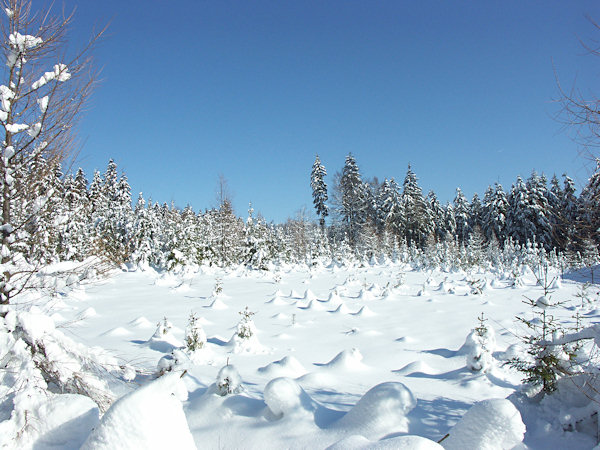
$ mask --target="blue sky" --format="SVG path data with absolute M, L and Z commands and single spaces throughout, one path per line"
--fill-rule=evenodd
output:
M 70 38 L 73 46 L 89 37 L 92 28 L 111 21 L 108 35 L 95 51 L 96 62 L 102 69 L 102 79 L 79 130 L 84 143 L 78 162 L 91 179 L 93 169 L 104 170 L 111 156 L 128 176 L 135 197 L 139 191 L 159 202 L 172 202 L 181 207 L 191 204 L 197 211 L 214 205 L 218 174 L 223 174 L 229 183 L 237 213 L 245 216 L 249 200 L 268 220 L 283 221 L 304 206 L 312 213 L 309 173 L 317 152 L 329 172 L 329 185 L 350 151 L 354 154 L 364 177 L 394 177 L 402 183 L 409 161 L 425 193 L 432 188 L 443 202 L 453 199 L 457 185 L 470 197 L 498 180 L 508 190 L 518 174 L 528 177 L 533 168 L 550 176 L 567 171 L 581 187 L 589 174 L 589 162 L 579 157 L 577 147 L 554 117 L 560 107 L 552 101 L 558 94 L 554 70 L 567 88 L 575 83 L 586 93 L 599 84 L 600 59 L 587 55 L 578 40 L 600 39 L 600 35 L 584 15 L 600 20 L 600 4 L 596 1 L 299 1 L 246 1 L 66 0 L 66 9 L 78 6 Z

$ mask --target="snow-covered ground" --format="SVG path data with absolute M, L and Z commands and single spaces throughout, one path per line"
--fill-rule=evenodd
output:
M 107 413 L 86 442 L 88 448 L 135 445 L 180 448 L 192 445 L 188 429 L 197 448 L 386 448 L 439 448 L 435 443 L 451 432 L 442 443 L 446 448 L 502 448 L 520 442 L 521 419 L 509 402 L 491 401 L 478 404 L 452 434 L 451 430 L 477 401 L 506 398 L 520 388 L 522 375 L 502 364 L 516 349 L 510 347 L 524 331 L 514 316 L 532 317 L 530 309 L 522 300 L 541 297 L 543 291 L 530 271 L 524 270 L 516 287 L 510 274 L 420 271 L 398 264 L 357 267 L 284 268 L 269 272 L 204 268 L 196 272 L 158 274 L 152 270 L 122 272 L 95 284 L 66 291 L 51 301 L 49 310 L 60 330 L 70 338 L 89 346 L 101 346 L 140 370 L 133 383 L 114 382 L 111 387 L 123 398 Z M 562 431 L 550 415 L 531 414 L 521 405 L 526 431 L 524 443 L 531 448 L 592 448 L 595 440 L 587 434 Z M 159 360 L 184 344 L 184 333 L 191 312 L 195 313 L 209 341 L 194 354 L 193 361 L 180 361 L 175 372 L 152 382 Z M 464 342 L 482 314 L 496 339 L 491 368 L 484 373 L 469 370 Z M 235 339 L 242 311 L 248 306 L 256 332 L 249 344 Z M 580 283 L 565 279 L 555 285 L 553 300 L 571 300 L 580 289 Z M 80 433 L 71 440 L 61 432 L 59 441 L 46 440 L 46 446 L 79 447 L 85 437 Z M 217 381 L 226 379 L 233 392 L 222 397 Z M 154 332 L 166 318 L 172 327 L 164 334 Z M 222 284 L 222 293 L 214 294 L 216 283 Z M 572 312 L 565 308 L 562 313 L 567 321 Z M 587 317 L 600 316 L 590 307 Z M 477 294 L 473 286 L 483 287 Z

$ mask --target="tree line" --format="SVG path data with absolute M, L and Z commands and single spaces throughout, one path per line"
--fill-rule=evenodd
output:
M 481 239 L 485 243 L 502 247 L 509 241 L 520 246 L 537 245 L 548 251 L 555 250 L 560 252 L 581 253 L 598 245 L 600 183 L 600 171 L 596 171 L 578 197 L 573 180 L 564 173 L 561 181 L 555 174 L 550 180 L 534 171 L 526 180 L 519 176 L 507 192 L 499 182 L 488 187 L 481 199 L 476 192 L 470 201 L 458 187 L 454 200 L 443 205 L 432 190 L 425 196 L 418 183 L 418 178 L 409 165 L 401 187 L 393 177 L 379 182 L 377 178 L 363 181 L 354 155 L 349 154 L 341 171 L 334 175 L 331 201 L 324 178 L 327 173 L 317 154 L 311 175 L 314 207 L 323 228 L 325 217 L 332 217 L 329 237 L 344 241 L 359 254 L 384 250 L 388 247 L 407 245 L 422 249 L 437 243 L 452 242 L 459 246 L 466 246 L 471 238 Z

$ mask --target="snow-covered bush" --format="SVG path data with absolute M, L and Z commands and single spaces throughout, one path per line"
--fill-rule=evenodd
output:
M 200 324 L 197 316 L 192 312 L 189 317 L 188 325 L 186 328 L 185 338 L 186 348 L 188 352 L 192 353 L 203 348 L 207 342 L 207 338 L 205 333 Z
M 483 312 L 479 318 L 479 325 L 470 332 L 466 339 L 464 346 L 466 350 L 466 355 L 467 367 L 471 370 L 477 372 L 487 372 L 493 365 L 493 352 L 496 344 L 495 335 L 493 328 L 486 324 L 487 319 L 484 319 Z
M 249 311 L 247 306 L 244 311 L 238 312 L 242 317 L 240 321 L 237 326 L 237 330 L 236 335 L 241 339 L 249 339 L 256 334 L 256 329 L 252 317 L 256 313 Z
M 233 365 L 227 365 L 221 368 L 217 376 L 216 383 L 216 389 L 218 394 L 222 396 L 233 394 L 237 394 L 243 391 L 242 379 L 238 372 Z

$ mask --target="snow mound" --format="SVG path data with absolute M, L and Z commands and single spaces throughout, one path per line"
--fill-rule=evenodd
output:
M 319 311 L 324 309 L 324 308 L 319 301 L 315 300 L 310 300 L 306 306 L 301 306 L 297 307 L 300 309 L 307 310 Z
M 137 449 L 141 448 L 163 450 L 167 448 L 188 449 L 196 449 L 181 403 L 188 395 L 179 374 L 168 374 L 126 395 L 113 404 L 103 417 L 99 424 L 89 436 L 81 449 Z
M 302 298 L 305 300 L 311 300 L 309 301 L 315 300 L 317 299 L 316 295 L 309 289 L 306 289 L 304 293 Z
M 298 299 L 303 299 L 303 295 L 300 295 L 297 291 L 293 290 L 290 293 L 289 297 L 291 298 Z
M 412 393 L 404 384 L 397 382 L 387 382 L 375 386 L 368 391 L 347 414 L 334 424 L 334 428 L 345 430 L 350 430 L 354 434 L 360 434 L 369 439 L 379 439 L 392 433 L 408 433 L 408 421 L 406 416 L 416 405 L 416 400 Z
M 88 307 L 88 308 L 81 312 L 78 316 L 78 318 L 83 319 L 94 317 L 95 317 L 98 315 L 95 309 L 91 307 Z
M 287 377 L 296 378 L 306 374 L 307 370 L 303 366 L 294 356 L 286 356 L 280 360 L 276 361 L 258 369 L 259 372 L 272 377 Z
M 419 360 L 420 361 L 414 361 L 406 365 L 400 369 L 393 372 L 401 375 L 409 375 L 417 373 L 429 374 L 430 375 L 437 373 L 435 370 L 423 361 Z
M 506 449 L 515 447 L 523 441 L 525 430 L 519 411 L 508 399 L 490 399 L 476 403 L 450 431 L 447 439 L 443 441 L 443 447 L 447 450 L 473 448 L 484 450 Z
M 373 442 L 360 435 L 351 435 L 339 441 L 327 448 L 327 450 L 416 450 L 442 450 L 443 448 L 440 444 L 423 437 L 411 435 L 400 436 Z
M 338 293 L 334 291 L 329 294 L 327 301 L 333 305 L 338 305 L 342 303 L 342 300 Z
M 172 326 L 165 320 L 164 324 L 160 323 L 152 337 L 147 341 L 147 345 L 152 349 L 159 352 L 168 353 L 175 349 L 183 346 L 181 342 L 172 334 L 171 330 Z
M 364 370 L 366 367 L 362 362 L 363 357 L 359 350 L 354 348 L 350 350 L 345 350 L 337 354 L 332 360 L 327 363 L 323 364 L 316 364 L 323 367 L 323 368 L 339 370 Z
M 362 306 L 357 312 L 352 314 L 353 315 L 363 317 L 371 317 L 377 315 L 367 306 Z
M 296 420 L 304 417 L 312 419 L 318 406 L 294 379 L 281 377 L 273 379 L 265 386 L 264 393 L 264 399 L 270 412 L 277 418 L 288 418 L 292 420 Z
M 182 280 L 178 278 L 178 277 L 171 273 L 165 273 L 158 278 L 156 279 L 154 284 L 157 286 L 166 287 L 176 287 L 182 284 Z
M 290 317 L 283 313 L 278 313 L 274 315 L 271 317 L 274 319 L 282 320 L 286 320 Z
M 375 295 L 369 290 L 361 289 L 357 298 L 361 300 L 367 300 L 367 301 L 375 299 Z
M 344 304 L 343 303 L 339 305 L 338 306 L 336 309 L 328 311 L 331 313 L 340 314 L 350 314 L 351 312 L 349 308 Z
M 267 304 L 278 305 L 287 305 L 287 303 L 279 296 L 275 296 L 270 300 L 266 302 Z
M 132 334 L 132 332 L 123 327 L 115 327 L 101 334 L 102 336 L 106 336 L 119 337 L 130 335 Z
M 221 310 L 228 309 L 228 307 L 223 301 L 218 298 L 215 298 L 211 304 L 207 307 L 209 308 L 217 310 Z
M 143 329 L 147 329 L 152 328 L 154 327 L 153 323 L 143 316 L 141 316 L 137 318 L 128 323 L 131 325 L 137 328 Z

